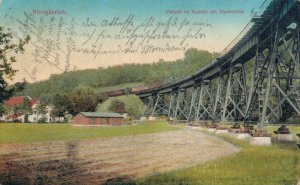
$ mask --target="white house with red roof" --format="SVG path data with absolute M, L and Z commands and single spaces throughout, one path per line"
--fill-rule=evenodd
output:
M 47 105 L 46 108 L 46 113 L 44 114 L 39 113 L 37 109 L 37 108 L 39 104 L 40 103 L 38 99 L 29 97 L 29 96 L 18 96 L 14 97 L 11 97 L 9 100 L 5 101 L 5 105 L 12 109 L 10 113 L 6 115 L 2 115 L 0 118 L 3 121 L 13 122 L 14 121 L 25 122 L 25 115 L 22 113 L 14 113 L 13 110 L 14 107 L 22 106 L 23 105 L 26 98 L 27 98 L 30 100 L 32 112 L 31 114 L 28 114 L 28 121 L 31 122 L 38 122 L 43 119 L 46 122 L 52 122 L 51 112 L 52 108 L 51 107 Z

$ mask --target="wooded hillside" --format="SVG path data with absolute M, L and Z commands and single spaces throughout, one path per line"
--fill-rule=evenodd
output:
M 24 90 L 18 95 L 26 95 L 31 97 L 52 96 L 56 94 L 63 94 L 78 91 L 85 93 L 92 93 L 96 94 L 100 92 L 101 88 L 130 83 L 136 83 L 151 84 L 151 83 L 167 81 L 174 78 L 180 79 L 181 78 L 192 74 L 199 70 L 204 65 L 210 62 L 217 57 L 218 53 L 210 53 L 206 51 L 200 51 L 193 48 L 186 51 L 183 59 L 179 59 L 175 61 L 165 61 L 161 59 L 157 62 L 150 64 L 127 64 L 105 68 L 92 69 L 80 70 L 51 76 L 49 80 L 28 84 Z

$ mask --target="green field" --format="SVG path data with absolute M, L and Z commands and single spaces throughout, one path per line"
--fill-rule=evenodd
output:
M 287 144 L 273 142 L 273 146 L 265 147 L 250 146 L 247 141 L 240 141 L 225 135 L 217 135 L 221 138 L 237 146 L 242 150 L 239 153 L 202 164 L 199 164 L 189 168 L 179 169 L 168 172 L 132 180 L 120 184 L 161 184 L 166 185 L 170 184 L 221 185 L 275 185 L 295 185 L 300 176 L 300 152 L 295 143 Z M 0 124 L 0 143 L 24 143 L 42 141 L 75 140 L 102 137 L 125 136 L 149 133 L 153 133 L 174 130 L 182 128 L 184 126 L 173 126 L 169 125 L 163 121 L 155 121 L 136 126 L 104 127 L 74 127 L 70 124 Z M 291 131 L 299 133 L 299 127 L 290 127 Z M 270 131 L 276 130 L 279 126 L 272 126 L 267 128 Z
M 166 123 L 162 122 L 148 122 L 142 125 L 130 126 L 117 126 L 109 127 L 111 126 L 91 127 L 75 127 L 71 124 L 32 124 L 16 123 L 12 124 L 6 123 L 0 123 L 0 143 L 23 143 L 45 141 L 73 140 L 85 139 L 94 138 L 104 137 L 125 136 L 141 134 L 152 133 L 175 130 L 180 128 L 171 126 Z
M 295 185 L 300 177 L 300 151 L 295 144 L 287 144 L 273 143 L 273 145 L 269 147 L 257 147 L 251 146 L 245 141 L 239 141 L 228 136 L 222 135 L 221 138 L 241 148 L 241 152 L 234 155 L 192 167 L 155 175 L 138 179 L 127 184 L 162 184 L 166 185 L 171 184 L 219 185 L 227 184 L 228 185 Z M 294 129 L 298 130 L 298 128 L 291 128 Z

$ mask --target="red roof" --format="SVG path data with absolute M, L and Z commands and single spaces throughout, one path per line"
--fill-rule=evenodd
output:
M 13 107 L 14 106 L 23 104 L 24 100 L 24 97 L 22 96 L 18 96 L 20 97 L 12 97 L 4 103 L 6 104 L 6 105 L 10 107 Z
M 32 106 L 38 102 L 39 100 L 37 98 L 33 98 L 32 100 L 31 98 L 31 104 Z
M 5 118 L 10 119 L 14 119 L 19 117 L 23 115 L 22 113 L 17 113 L 19 114 L 15 114 L 9 115 Z
M 18 96 L 16 97 L 12 97 L 4 103 L 6 104 L 6 105 L 10 107 L 21 105 L 25 102 L 24 101 L 25 97 L 23 96 Z M 32 106 L 38 102 L 38 99 L 34 98 L 30 100 Z

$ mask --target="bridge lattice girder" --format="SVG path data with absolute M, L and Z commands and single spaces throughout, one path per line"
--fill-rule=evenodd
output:
M 164 114 L 173 119 L 190 121 L 209 120 L 215 120 L 224 122 L 231 121 L 254 121 L 258 122 L 258 126 L 262 127 L 264 123 L 277 121 L 284 122 L 294 117 L 300 116 L 300 14 L 300 2 L 293 0 L 273 0 L 259 18 L 255 17 L 252 19 L 253 25 L 245 35 L 227 52 L 207 66 L 202 69 L 196 74 L 179 82 L 159 88 L 153 91 L 145 92 L 138 94 L 148 107 L 148 111 L 151 115 Z

